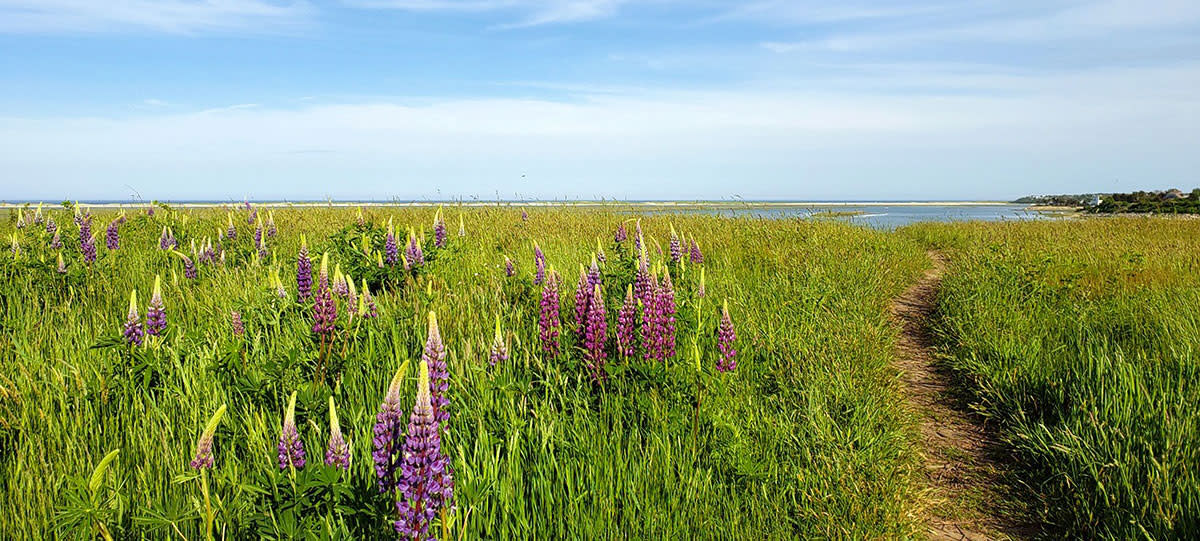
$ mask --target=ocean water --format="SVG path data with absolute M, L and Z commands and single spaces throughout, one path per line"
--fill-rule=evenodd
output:
M 835 219 L 879 229 L 892 229 L 916 222 L 931 221 L 943 222 L 966 221 L 1006 221 L 1056 219 L 1051 215 L 1029 210 L 1025 205 L 995 204 L 979 205 L 929 204 L 882 204 L 856 205 L 852 203 L 843 203 L 835 205 L 790 206 L 784 207 L 775 206 L 761 207 L 748 206 L 741 208 L 696 208 L 664 210 L 658 212 L 701 213 L 725 216 L 747 216 L 778 219 L 805 218 L 824 215 Z

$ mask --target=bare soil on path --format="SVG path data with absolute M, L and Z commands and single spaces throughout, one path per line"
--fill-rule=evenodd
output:
M 909 408 L 920 420 L 920 442 L 927 488 L 921 513 L 927 524 L 929 538 L 936 540 L 967 540 L 1022 539 L 1033 535 L 1034 529 L 1012 517 L 1025 514 L 1015 508 L 1004 480 L 1003 452 L 977 415 L 970 411 L 960 393 L 956 393 L 954 377 L 945 367 L 938 363 L 930 323 L 936 307 L 938 291 L 946 263 L 944 256 L 937 252 L 928 252 L 933 265 L 920 280 L 892 302 L 891 315 L 903 331 L 894 351 L 895 365 L 900 372 Z

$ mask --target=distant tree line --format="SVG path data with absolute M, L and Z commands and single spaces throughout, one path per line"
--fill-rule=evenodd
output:
M 1175 214 L 1200 214 L 1200 188 L 1195 188 L 1189 193 L 1185 193 L 1178 190 L 1154 191 L 1136 191 L 1131 193 L 1115 194 L 1103 198 L 1098 206 L 1086 208 L 1088 212 L 1104 214 L 1111 213 L 1152 213 Z
M 1030 205 L 1035 206 L 1049 206 L 1078 207 L 1087 206 L 1098 195 L 1103 198 L 1108 196 L 1108 194 L 1062 194 L 1058 195 L 1034 195 L 1022 197 L 1013 201 L 1013 203 Z

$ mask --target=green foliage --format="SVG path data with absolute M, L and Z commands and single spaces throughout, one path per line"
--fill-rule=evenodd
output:
M 1200 318 L 1200 224 L 1194 221 L 1129 219 L 997 224 L 915 225 L 905 231 L 951 253 L 952 265 L 943 282 L 938 328 L 951 365 L 970 387 L 982 412 L 999 423 L 1030 489 L 1040 497 L 1046 529 L 1069 537 L 1115 539 L 1188 539 L 1200 530 L 1200 375 Z
M 669 224 L 705 246 L 707 296 L 702 304 L 695 298 L 700 268 L 689 264 L 671 270 L 680 305 L 678 355 L 665 364 L 609 359 L 610 380 L 599 387 L 587 376 L 577 351 L 545 358 L 537 341 L 538 288 L 531 286 L 533 241 L 564 275 L 563 322 L 569 325 L 575 272 L 628 213 L 577 209 L 531 209 L 526 223 L 514 208 L 463 208 L 466 237 L 456 235 L 457 209 L 446 209 L 450 245 L 433 249 L 430 207 L 370 207 L 359 227 L 353 210 L 318 207 L 275 208 L 278 236 L 267 241 L 268 258 L 259 260 L 244 211 L 233 211 L 237 238 L 226 242 L 225 263 L 197 263 L 198 280 L 185 279 L 182 259 L 157 248 L 162 226 L 172 227 L 184 253 L 227 226 L 227 210 L 160 206 L 153 217 L 130 207 L 118 252 L 106 251 L 90 269 L 81 262 L 69 211 L 49 211 L 63 230 L 66 277 L 36 270 L 57 255 L 33 227 L 19 231 L 25 252 L 16 260 L 5 250 L 0 260 L 0 539 L 83 534 L 101 518 L 116 538 L 204 538 L 206 516 L 215 517 L 214 537 L 380 538 L 389 535 L 395 509 L 376 490 L 370 454 L 374 417 L 389 380 L 403 361 L 418 358 L 425 338 L 426 312 L 436 311 L 449 354 L 450 416 L 444 445 L 454 464 L 457 509 L 444 526 L 458 538 L 905 538 L 920 532 L 913 422 L 902 409 L 889 355 L 896 332 L 886 317 L 886 306 L 927 264 L 915 241 L 836 223 L 683 215 L 642 217 L 647 239 L 666 239 Z M 326 378 L 318 381 L 319 343 L 312 336 L 311 306 L 296 300 L 295 259 L 303 233 L 315 258 L 326 249 L 349 276 L 370 281 L 380 310 L 378 319 L 348 318 L 340 300 L 337 336 L 325 358 Z M 383 249 L 382 227 L 390 217 L 401 232 L 426 230 L 426 266 L 414 275 L 383 271 L 360 250 L 364 232 L 371 251 Z M 162 276 L 169 331 L 135 349 L 118 341 L 131 289 L 145 302 L 156 273 Z M 120 448 L 106 475 L 127 497 L 107 515 L 63 495 L 64 486 L 90 475 L 100 456 Z M 297 423 L 312 463 L 293 477 L 277 468 L 276 445 L 287 395 L 298 390 Z M 339 475 L 323 465 L 328 397 L 333 396 L 354 457 L 349 473 Z M 715 316 L 726 297 L 739 332 L 739 368 L 734 374 L 716 375 Z M 214 436 L 215 467 L 203 479 L 187 466 L 205 421 L 223 403 L 230 407 Z M 614 247 L 607 254 L 605 298 L 613 321 L 632 273 L 630 254 Z M 489 368 L 488 353 L 497 313 L 511 341 L 511 361 Z M 274 265 L 281 269 L 289 298 L 276 297 L 268 279 Z M 242 314 L 246 334 L 234 335 L 229 318 L 234 309 Z M 411 412 L 414 384 L 411 375 L 404 385 L 403 408 Z M 517 264 L 517 276 L 504 276 L 505 254 Z M 693 340 L 701 352 L 701 378 L 690 353 Z M 116 214 L 92 208 L 100 225 Z M 61 512 L 84 518 L 58 523 Z

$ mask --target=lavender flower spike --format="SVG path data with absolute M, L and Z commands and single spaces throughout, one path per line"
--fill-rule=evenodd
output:
M 57 254 L 57 267 L 56 269 L 59 274 L 64 274 L 68 271 L 64 260 L 61 251 Z
M 514 264 L 511 259 L 505 256 L 505 273 L 507 277 L 511 277 L 515 275 L 515 269 Z
M 588 312 L 586 329 L 584 333 L 584 342 L 588 367 L 594 380 L 599 381 L 603 380 L 605 376 L 604 368 L 605 360 L 607 355 L 605 350 L 607 338 L 607 318 L 603 295 L 600 285 L 595 285 L 592 294 Z
M 365 278 L 361 279 L 362 289 L 362 293 L 358 298 L 358 316 L 367 319 L 371 319 L 378 316 L 378 310 L 374 298 L 370 292 Z
M 703 264 L 704 260 L 704 257 L 696 240 L 693 237 L 690 241 L 690 259 L 693 264 Z
M 306 300 L 311 296 L 312 278 L 312 263 L 308 256 L 308 251 L 305 237 L 301 234 L 301 246 L 299 250 L 297 262 L 297 275 L 298 295 L 301 300 Z
M 465 231 L 465 227 L 461 211 L 459 217 L 458 236 L 463 238 L 466 234 Z
M 423 361 L 418 384 L 417 395 L 403 448 L 404 464 L 397 488 L 401 496 L 396 504 L 400 519 L 395 522 L 395 529 L 404 538 L 419 540 L 428 538 L 430 526 L 440 511 L 446 508 L 453 509 L 453 475 L 452 466 L 442 447 L 439 424 L 432 402 L 433 398 L 430 387 L 431 368 Z
M 616 334 L 617 350 L 619 355 L 627 358 L 632 356 L 635 351 L 635 324 L 638 306 L 632 290 L 632 285 L 629 285 L 622 305 L 618 313 Z
M 230 311 L 231 327 L 234 337 L 239 337 L 244 336 L 245 332 L 244 322 L 239 311 Z
M 499 362 L 505 362 L 509 360 L 509 354 L 507 345 L 501 331 L 501 324 L 499 315 L 497 314 L 494 339 L 491 348 L 489 359 L 489 365 L 494 366 Z
M 218 425 L 226 410 L 226 405 L 222 404 L 213 415 L 206 424 L 197 442 L 193 460 L 190 461 L 190 467 L 197 470 L 206 469 L 210 469 L 214 466 L 213 447 L 213 439 Z
M 408 246 L 406 250 L 406 259 L 412 267 L 419 267 L 424 265 L 425 260 L 420 242 L 410 227 L 408 239 Z
M 236 239 L 237 231 L 233 221 L 233 215 L 231 211 L 228 215 L 228 222 L 227 229 L 225 233 L 226 237 L 231 240 Z
M 317 283 L 318 290 L 323 289 L 328 289 L 330 286 L 329 263 L 329 257 L 328 252 L 324 252 L 321 261 L 318 271 L 318 285 Z
M 717 362 L 717 367 L 718 371 L 725 372 L 735 370 L 737 366 L 736 357 L 737 351 L 733 346 L 736 339 L 736 333 L 730 316 L 728 310 L 728 304 L 727 299 L 723 302 L 721 319 L 718 328 L 718 348 L 721 354 L 720 358 Z
M 167 324 L 166 314 L 162 297 L 160 276 L 156 274 L 151 298 L 148 304 L 146 318 L 146 332 L 151 335 L 156 336 L 160 336 L 165 331 Z
M 673 224 L 671 224 L 670 229 L 669 247 L 670 261 L 673 263 L 679 263 L 682 258 L 682 246 Z
M 143 340 L 144 332 L 142 323 L 138 312 L 136 290 L 131 292 L 129 311 L 124 326 L 123 335 L 127 343 L 134 345 L 141 345 Z
M 557 355 L 559 346 L 558 339 L 560 333 L 561 325 L 559 300 L 559 280 L 558 275 L 551 267 L 544 285 L 540 302 L 539 325 L 539 337 L 543 351 L 551 355 Z
M 618 226 L 614 233 L 614 242 L 619 245 L 624 242 L 627 238 L 627 232 L 622 221 Z
M 306 465 L 305 453 L 302 441 L 295 423 L 295 407 L 297 392 L 293 391 L 290 396 L 278 444 L 278 465 L 282 471 L 290 468 L 301 469 Z
M 435 417 L 440 423 L 448 420 L 448 412 L 446 408 L 449 401 L 447 395 L 449 374 L 446 363 L 446 349 L 439 331 L 435 313 L 431 310 L 428 315 L 429 322 L 427 339 L 422 358 L 424 362 L 428 363 L 433 381 L 432 394 L 433 392 L 432 403 Z
M 400 454 L 403 443 L 403 413 L 400 403 L 400 388 L 410 362 L 406 360 L 401 364 L 392 379 L 376 416 L 376 423 L 373 429 L 373 458 L 378 486 L 381 493 L 393 490 L 396 486 L 396 474 L 400 464 Z
M 440 206 L 435 216 L 433 227 L 434 231 L 434 246 L 438 248 L 444 248 L 447 240 L 447 230 L 445 222 L 442 216 L 442 210 Z
M 350 444 L 343 436 L 337 414 L 334 401 L 331 395 L 329 401 L 330 427 L 330 436 L 325 457 L 325 465 L 336 466 L 344 470 L 349 470 L 351 458 Z
M 394 267 L 399 260 L 399 251 L 393 225 L 391 218 L 389 218 L 385 243 L 385 261 L 389 267 Z

